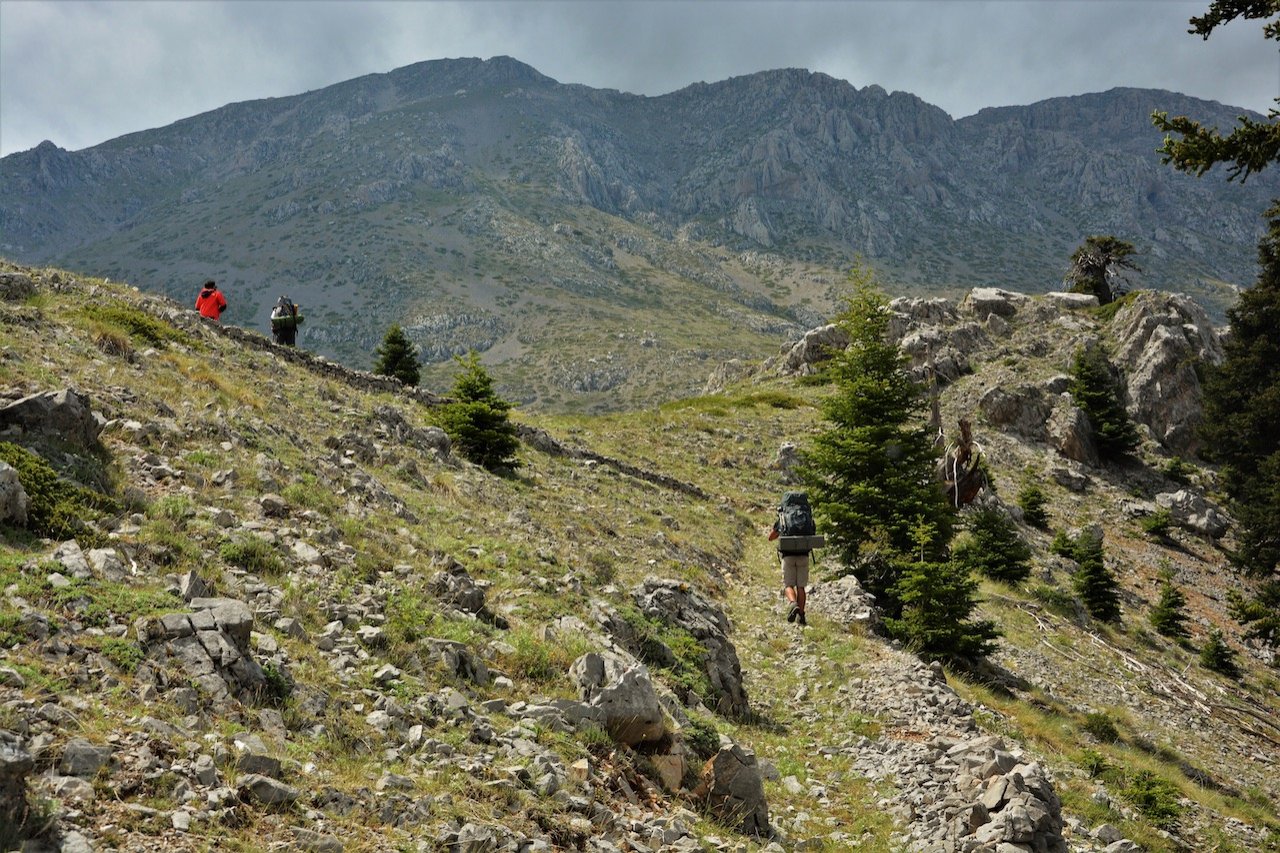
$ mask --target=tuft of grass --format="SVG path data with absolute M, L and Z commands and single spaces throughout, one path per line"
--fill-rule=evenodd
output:
M 1083 730 L 1102 743 L 1116 743 L 1120 738 L 1120 733 L 1115 723 L 1109 715 L 1099 712 L 1087 713 L 1081 725 Z

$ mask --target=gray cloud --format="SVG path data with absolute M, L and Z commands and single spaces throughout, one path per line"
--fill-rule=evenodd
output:
M 1256 22 L 1236 21 L 1206 41 L 1186 33 L 1188 17 L 1204 12 L 1209 0 L 1063 0 L 799 2 L 376 2 L 53 2 L 0 0 L 0 155 L 26 149 L 47 138 L 68 149 L 83 148 L 132 131 L 159 126 L 236 101 L 293 94 L 420 61 L 445 57 L 510 55 L 561 81 L 657 96 L 689 84 L 782 67 L 802 67 L 865 86 L 908 91 L 960 118 L 985 106 L 1015 104 L 1124 86 L 1162 88 L 1265 112 L 1280 92 L 1280 55 Z

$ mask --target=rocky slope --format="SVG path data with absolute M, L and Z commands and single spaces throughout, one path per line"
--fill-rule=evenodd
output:
M 216 277 L 232 295 L 228 321 L 260 329 L 282 290 L 309 309 L 304 346 L 363 367 L 391 321 L 403 324 L 433 364 L 471 348 L 484 351 L 510 395 L 558 409 L 642 404 L 693 391 L 714 364 L 732 357 L 762 357 L 779 337 L 822 320 L 854 254 L 864 255 L 912 290 L 949 293 L 991 284 L 1042 292 L 1058 286 L 1070 251 L 1089 233 L 1112 233 L 1139 246 L 1147 287 L 1191 292 L 1218 314 L 1251 278 L 1261 211 L 1277 192 L 1276 176 L 1263 174 L 1243 186 L 1185 177 L 1159 164 L 1150 113 L 1158 108 L 1228 127 L 1239 111 L 1166 92 L 1130 89 L 996 109 L 957 121 L 910 94 L 863 87 L 797 69 L 763 72 L 649 98 L 558 83 L 513 59 L 431 61 L 288 98 L 241 103 L 74 153 L 47 144 L 0 160 L 0 253 L 27 262 L 48 262 L 129 281 L 185 302 L 204 278 Z
M 1267 849 L 1277 843 L 1275 672 L 1260 650 L 1242 646 L 1222 601 L 1231 579 L 1205 505 L 1214 472 L 1194 465 L 1187 485 L 1164 473 L 1188 436 L 1161 421 L 1151 395 L 1195 402 L 1181 346 L 1212 359 L 1214 332 L 1197 307 L 1182 298 L 1142 294 L 1110 316 L 1075 299 L 975 290 L 962 301 L 899 299 L 895 332 L 917 363 L 946 364 L 943 417 L 973 416 L 1003 506 L 1026 475 L 1045 486 L 1054 529 L 1103 524 L 1109 565 L 1121 581 L 1124 619 L 1112 626 L 1089 621 L 1069 594 L 1072 563 L 1047 553 L 1048 532 L 1020 526 L 1037 551 L 1034 579 L 1018 587 L 987 585 L 984 608 L 1006 634 L 982 676 L 928 667 L 876 637 L 871 602 L 830 564 L 822 564 L 804 631 L 781 619 L 775 561 L 763 536 L 774 494 L 787 482 L 785 443 L 802 442 L 817 423 L 805 340 L 764 364 L 740 366 L 721 392 L 614 417 L 523 416 L 519 469 L 499 477 L 462 462 L 429 418 L 437 397 L 271 344 L 255 333 L 210 325 L 166 300 L 54 270 L 0 270 L 0 441 L 21 445 L 84 492 L 61 492 L 27 468 L 17 479 L 0 468 L 0 821 L 6 845 L 33 850 L 997 850 Z M 1139 459 L 1111 468 L 1084 456 L 1088 436 L 1059 387 L 1072 347 L 1096 338 L 1112 343 L 1146 435 Z M 1173 644 L 1144 627 L 1161 569 L 1171 569 L 1189 598 L 1190 645 Z M 1225 629 L 1243 670 L 1233 681 L 1197 667 L 1194 653 L 1214 625 Z M 1198 505 L 1163 541 L 1144 536 L 1134 522 L 1176 491 Z M 76 515 L 38 515 L 51 499 Z

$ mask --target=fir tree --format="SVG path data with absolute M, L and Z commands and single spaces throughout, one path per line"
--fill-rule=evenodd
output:
M 516 467 L 515 454 L 520 444 L 515 427 L 509 420 L 510 403 L 497 395 L 490 375 L 481 364 L 477 353 L 471 352 L 466 359 L 454 357 L 462 369 L 456 377 L 452 393 L 453 400 L 437 408 L 433 419 L 450 437 L 458 451 L 469 460 L 491 470 L 501 467 Z
M 1093 428 L 1099 452 L 1106 457 L 1119 456 L 1139 445 L 1139 436 L 1123 405 L 1119 383 L 1105 352 L 1100 346 L 1078 348 L 1073 360 L 1069 390 L 1075 402 L 1087 416 Z
M 943 560 L 952 529 L 952 514 L 935 479 L 936 457 L 931 434 L 924 417 L 926 402 L 924 388 L 909 377 L 897 345 L 888 341 L 889 314 L 884 296 L 875 286 L 870 272 L 855 268 L 852 293 L 838 321 L 851 338 L 848 348 L 831 359 L 828 369 L 836 390 L 820 404 L 826 426 L 805 452 L 801 472 L 817 514 L 821 516 L 828 543 L 891 617 L 899 615 L 893 592 L 900 569 L 895 557 L 917 550 L 913 531 L 919 518 L 934 532 L 923 547 L 925 561 Z M 867 559 L 880 548 L 885 552 L 877 559 Z
M 373 368 L 373 373 L 393 377 L 410 386 L 416 386 L 419 381 L 419 366 L 414 347 L 398 324 L 393 324 L 385 335 L 383 342 L 375 351 L 377 358 Z
M 1259 246 L 1260 275 L 1253 287 L 1241 293 L 1238 304 L 1227 312 L 1232 334 L 1224 342 L 1225 359 L 1219 366 L 1208 366 L 1204 389 L 1203 456 L 1222 465 L 1223 483 L 1238 525 L 1237 547 L 1232 559 L 1245 573 L 1262 578 L 1280 568 L 1280 427 L 1280 317 L 1280 203 L 1270 210 L 1269 230 Z
M 1212 628 L 1205 644 L 1200 653 L 1199 660 L 1200 664 L 1207 669 L 1234 678 L 1239 676 L 1239 670 L 1236 660 L 1236 654 L 1225 641 L 1222 631 L 1217 628 Z
M 902 563 L 893 596 L 900 603 L 901 617 L 884 619 L 889 634 L 902 641 L 914 652 L 927 659 L 936 660 L 950 659 L 961 660 L 977 658 L 990 652 L 999 633 L 992 621 L 970 619 L 976 604 L 977 584 L 966 567 L 958 562 L 915 561 Z
M 1185 595 L 1173 582 L 1172 575 L 1165 573 L 1163 577 L 1160 596 L 1149 616 L 1150 623 L 1157 632 L 1165 636 L 1177 639 L 1185 638 L 1189 635 L 1185 625 L 1187 617 L 1184 612 L 1186 601 Z
M 1031 549 L 1018 533 L 1016 525 L 1000 509 L 984 506 L 969 514 L 967 519 L 968 535 L 953 547 L 953 561 L 967 570 L 979 572 L 990 579 L 1014 584 L 1030 575 Z
M 1102 538 L 1082 533 L 1073 544 L 1071 555 L 1079 565 L 1074 577 L 1074 587 L 1091 616 L 1101 621 L 1114 621 L 1119 619 L 1120 611 L 1116 580 L 1105 565 Z
M 1043 490 L 1036 482 L 1027 481 L 1020 489 L 1017 496 L 1017 503 L 1023 512 L 1023 517 L 1027 524 L 1043 530 L 1048 525 L 1048 515 L 1046 509 L 1048 500 Z

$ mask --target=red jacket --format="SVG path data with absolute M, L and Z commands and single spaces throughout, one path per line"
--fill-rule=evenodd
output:
M 226 299 L 220 291 L 215 287 L 201 290 L 195 302 L 195 307 L 202 316 L 217 321 L 227 306 Z

